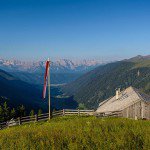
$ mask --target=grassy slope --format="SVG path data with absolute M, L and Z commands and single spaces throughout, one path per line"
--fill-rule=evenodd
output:
M 79 150 L 84 150 L 82 149 L 91 150 L 96 150 L 100 149 L 107 150 L 119 150 L 142 149 L 146 150 L 150 149 L 150 121 L 137 121 L 128 119 L 116 118 L 111 118 L 99 119 L 92 117 L 75 117 L 68 117 L 58 118 L 52 119 L 51 122 L 36 123 L 14 127 L 0 131 L 0 149 L 5 149 L 5 150 L 9 149 L 13 150 L 14 149 L 45 149 L 43 150 L 49 149 L 53 149 L 58 150 L 62 149 Z
M 114 63 L 111 63 L 104 66 L 101 66 L 82 76 L 74 82 L 65 86 L 63 90 L 68 94 L 70 95 L 74 95 L 74 99 L 78 102 L 80 103 L 84 103 L 88 108 L 97 108 L 98 104 L 102 101 L 106 99 L 115 94 L 115 89 L 120 86 L 122 90 L 123 89 L 129 86 L 133 86 L 148 94 L 150 94 L 150 59 L 146 60 L 142 60 L 134 59 L 132 60 L 122 61 Z M 140 76 L 137 75 L 138 70 L 140 70 Z
M 150 60 L 141 60 L 143 61 L 135 62 L 136 63 L 135 68 L 146 67 L 150 67 Z

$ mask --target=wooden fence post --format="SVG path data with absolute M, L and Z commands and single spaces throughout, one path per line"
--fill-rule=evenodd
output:
M 35 119 L 36 123 L 38 120 L 38 116 L 39 115 L 35 114 Z
M 78 116 L 80 116 L 80 109 L 78 109 Z
M 21 125 L 22 124 L 21 119 L 21 117 L 19 117 L 18 120 L 19 125 Z
M 126 109 L 126 117 L 129 118 L 129 112 L 128 108 L 129 110 L 128 106 Z
M 63 109 L 63 116 L 65 116 L 65 109 Z
M 53 113 L 55 110 L 51 112 L 51 118 L 53 118 Z

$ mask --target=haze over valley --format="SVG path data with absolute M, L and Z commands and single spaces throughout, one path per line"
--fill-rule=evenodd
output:
M 76 60 L 64 59 L 60 59 L 51 62 L 51 83 L 54 84 L 62 84 L 67 83 L 73 81 L 83 74 L 91 70 L 100 65 L 103 65 L 111 61 L 95 60 Z M 34 62 L 36 61 L 29 61 L 31 62 L 26 61 L 10 60 L 0 59 L 0 68 L 10 73 L 16 77 L 24 81 L 34 84 L 43 84 L 43 79 L 45 67 L 45 61 L 40 61 Z M 33 75 L 34 73 L 34 77 Z
M 84 61 L 81 63 L 76 63 L 76 64 L 69 60 L 62 60 L 56 63 L 52 63 L 51 70 L 51 81 L 52 85 L 51 89 L 52 105 L 51 107 L 56 109 L 71 108 L 77 108 L 80 103 L 85 105 L 85 107 L 90 109 L 97 108 L 98 104 L 105 99 L 112 95 L 114 95 L 116 87 L 123 89 L 129 86 L 134 86 L 148 94 L 150 93 L 150 57 L 149 55 L 143 56 L 138 55 L 138 56 L 128 59 L 120 61 L 112 62 L 104 64 L 99 61 Z M 47 99 L 45 102 L 41 101 L 42 97 L 42 93 L 44 78 L 44 71 L 45 63 L 41 62 L 31 63 L 16 61 L 1 60 L 0 67 L 1 71 L 0 72 L 0 90 L 1 96 L 7 99 L 13 108 L 17 102 L 18 105 L 24 104 L 29 109 L 33 108 L 37 111 L 41 107 L 45 112 L 47 109 L 46 105 Z M 138 70 L 140 74 L 138 77 Z M 30 107 L 27 106 L 30 105 Z

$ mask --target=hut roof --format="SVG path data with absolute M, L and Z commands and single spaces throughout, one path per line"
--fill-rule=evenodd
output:
M 112 97 L 108 99 L 107 99 L 99 104 L 99 107 L 96 112 L 103 112 L 116 111 L 121 110 L 137 102 L 143 100 L 141 101 L 146 101 L 150 102 L 150 96 L 141 92 L 137 89 L 130 86 L 126 89 L 120 92 L 119 95 L 118 99 L 116 99 L 116 96 Z

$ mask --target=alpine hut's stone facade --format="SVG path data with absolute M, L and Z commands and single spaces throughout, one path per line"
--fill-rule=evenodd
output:
M 108 114 L 112 112 L 118 111 L 120 112 L 122 117 L 130 118 L 141 119 L 150 119 L 150 96 L 141 92 L 137 89 L 132 87 L 128 87 L 128 88 L 122 91 L 118 90 L 117 89 L 116 94 L 115 96 L 108 99 L 100 103 L 98 108 L 95 113 Z

